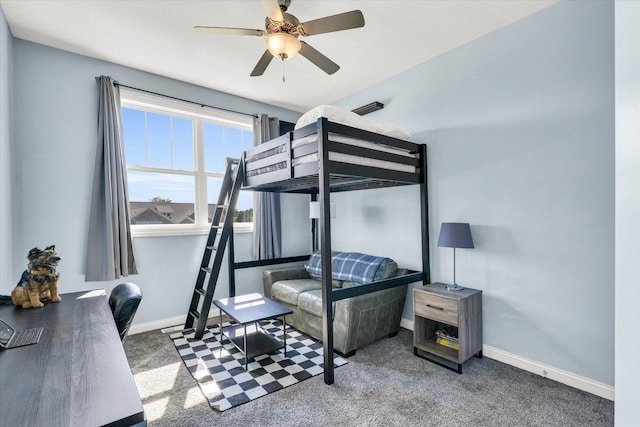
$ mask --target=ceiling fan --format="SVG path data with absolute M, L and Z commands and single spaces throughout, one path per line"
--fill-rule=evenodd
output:
M 341 68 L 334 62 L 308 44 L 298 39 L 299 36 L 308 36 L 363 27 L 364 23 L 364 18 L 360 9 L 325 17 L 302 23 L 293 15 L 286 13 L 292 0 L 260 0 L 267 14 L 264 30 L 222 27 L 195 26 L 194 30 L 200 33 L 230 35 L 266 36 L 265 44 L 267 48 L 250 75 L 255 76 L 261 76 L 274 57 L 279 57 L 282 61 L 299 53 L 328 74 L 333 74 Z

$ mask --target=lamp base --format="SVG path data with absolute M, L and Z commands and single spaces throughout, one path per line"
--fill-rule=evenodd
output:
M 447 290 L 452 291 L 459 291 L 464 289 L 466 288 L 456 285 L 458 284 L 454 284 L 452 285 L 446 285 Z

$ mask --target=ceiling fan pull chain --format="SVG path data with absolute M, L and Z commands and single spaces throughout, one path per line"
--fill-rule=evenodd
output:
M 283 57 L 282 60 L 282 82 L 285 83 L 285 77 L 284 62 L 285 62 Z

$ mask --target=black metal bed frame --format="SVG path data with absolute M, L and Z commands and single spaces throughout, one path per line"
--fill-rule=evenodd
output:
M 324 382 L 329 385 L 334 383 L 332 302 L 377 291 L 420 281 L 424 284 L 430 283 L 426 145 L 406 141 L 332 122 L 325 118 L 319 118 L 317 122 L 268 141 L 243 153 L 246 173 L 278 164 L 283 167 L 267 172 L 245 177 L 244 189 L 256 191 L 302 193 L 310 194 L 312 200 L 317 199 L 320 203 L 319 233 L 322 264 L 322 312 L 324 359 Z M 334 192 L 387 187 L 401 185 L 420 185 L 422 272 L 412 271 L 405 275 L 375 282 L 369 285 L 333 290 L 331 268 L 331 233 L 330 194 Z M 233 239 L 231 236 L 228 255 L 229 267 L 229 296 L 235 296 L 235 270 L 276 264 L 306 261 L 311 255 L 235 263 Z M 329 160 L 329 152 L 343 153 L 415 166 L 416 173 L 404 172 L 368 166 L 362 166 Z M 329 134 L 337 134 L 398 148 L 418 154 L 416 158 L 408 157 L 332 141 Z M 292 167 L 293 159 L 311 153 L 318 153 L 318 161 Z M 292 141 L 314 134 L 318 136 L 317 141 L 292 149 Z

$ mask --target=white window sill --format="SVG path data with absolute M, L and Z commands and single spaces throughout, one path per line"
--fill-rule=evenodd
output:
M 182 226 L 176 225 L 133 225 L 131 228 L 131 233 L 132 237 L 159 237 L 178 236 L 201 235 L 208 235 L 210 231 L 210 226 L 202 227 L 197 227 L 189 225 Z M 251 233 L 253 232 L 253 223 L 236 223 L 234 226 L 234 234 Z

